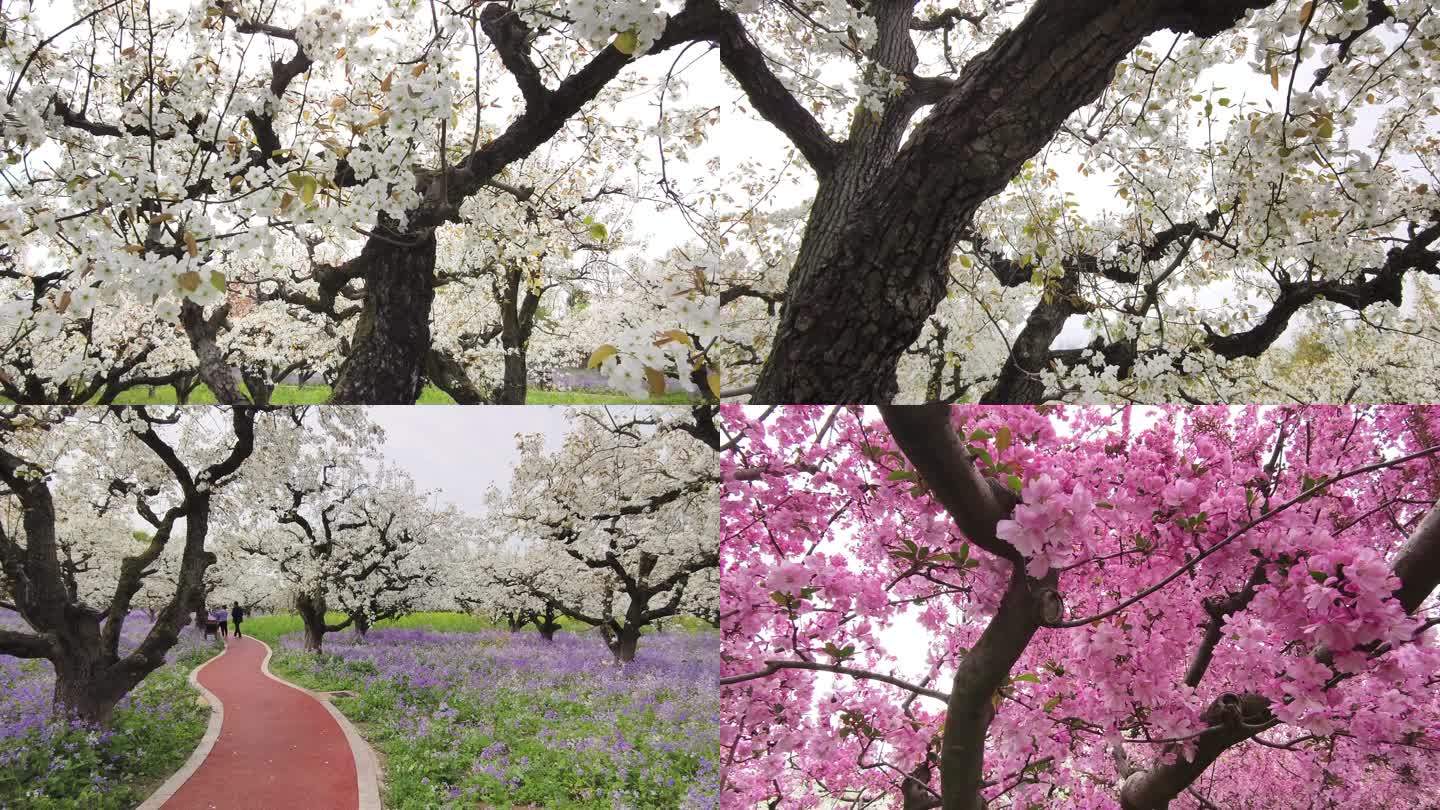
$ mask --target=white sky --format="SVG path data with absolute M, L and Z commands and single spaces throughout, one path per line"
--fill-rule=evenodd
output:
M 518 460 L 515 439 L 516 433 L 543 433 L 549 449 L 557 449 L 568 431 L 564 406 L 384 406 L 367 408 L 367 415 L 387 432 L 382 455 L 412 476 L 420 490 L 441 490 L 441 498 L 476 516 L 484 513 L 484 494 L 492 485 L 507 488 L 513 464 Z

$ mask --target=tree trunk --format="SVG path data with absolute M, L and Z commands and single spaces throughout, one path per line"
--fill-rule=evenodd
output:
M 636 655 L 640 638 L 640 633 L 638 628 L 626 626 L 617 635 L 610 646 L 615 659 L 617 663 L 624 664 L 633 661 Z
M 432 384 L 449 394 L 456 404 L 465 405 L 477 405 L 492 404 L 488 395 L 477 388 L 469 378 L 465 368 L 452 354 L 440 348 L 432 348 L 426 358 L 426 375 Z
M 555 634 L 560 627 L 558 620 L 556 609 L 551 605 L 547 605 L 543 613 L 536 617 L 535 622 L 538 631 L 543 640 L 548 641 L 553 641 Z
M 952 249 L 982 203 L 1001 191 L 1027 161 L 1052 138 L 1071 112 L 1096 98 L 1110 81 L 1114 67 L 1151 32 L 1164 28 L 1207 36 L 1231 26 L 1247 8 L 1265 5 L 1261 0 L 1225 0 L 1204 4 L 1161 4 L 1131 0 L 1070 0 L 1036 3 L 1023 20 L 970 62 L 955 84 L 940 93 L 931 113 L 916 126 L 902 150 L 897 137 L 918 105 L 917 88 L 887 105 L 883 118 L 899 117 L 901 129 L 879 123 L 873 132 L 861 131 L 859 122 L 833 164 L 819 167 L 820 183 L 797 258 L 789 276 L 780 325 L 751 401 L 758 403 L 888 403 L 899 391 L 895 376 L 898 361 L 944 296 Z M 905 42 L 887 32 L 895 27 L 908 28 L 911 7 L 896 21 L 878 17 L 877 59 L 883 64 L 906 57 Z M 721 58 L 728 66 L 738 58 L 722 44 Z M 892 41 L 895 47 L 888 57 L 878 51 Z
M 258 406 L 268 406 L 271 401 L 275 387 L 275 382 L 270 380 L 262 371 L 242 368 L 240 372 L 253 403 Z
M 55 682 L 53 700 L 57 714 L 75 718 L 85 723 L 108 727 L 117 704 L 134 685 L 107 671 L 107 667 L 98 660 L 79 652 L 52 661 L 55 669 Z
M 368 617 L 361 612 L 356 614 L 352 614 L 352 618 L 356 634 L 362 642 L 365 639 L 370 628 L 370 623 Z
M 512 347 L 507 340 L 505 344 L 506 353 L 504 357 L 504 377 L 495 399 L 495 404 L 510 405 L 525 405 L 528 392 L 528 365 L 525 346 Z
M 431 345 L 430 318 L 433 297 L 436 244 L 432 233 L 392 234 L 382 221 L 355 261 L 362 263 L 365 282 L 364 306 L 357 321 L 348 352 L 342 364 L 330 400 L 332 404 L 414 404 L 421 391 L 424 369 Z
M 218 335 L 228 318 L 229 304 L 221 306 L 209 319 L 205 317 L 203 308 L 187 299 L 181 304 L 181 321 L 196 357 L 198 378 L 208 386 L 220 404 L 239 404 L 248 403 L 249 399 L 241 388 L 240 374 L 226 360 L 218 342 Z
M 305 637 L 305 650 L 317 653 L 322 652 L 323 638 L 327 630 L 325 622 L 326 604 L 324 596 L 312 596 L 302 593 L 297 595 L 295 605 L 304 625 Z

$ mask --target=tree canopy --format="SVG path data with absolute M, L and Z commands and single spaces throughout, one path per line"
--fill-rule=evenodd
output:
M 626 392 L 687 391 L 700 398 L 748 394 L 757 402 L 945 401 L 1394 399 L 1433 386 L 1437 257 L 1436 101 L 1440 24 L 1426 0 L 1162 1 L 966 0 L 947 2 L 627 2 L 386 0 L 310 7 L 267 0 L 11 2 L 0 13 L 0 145 L 4 151 L 0 262 L 0 395 L 24 402 L 109 401 L 130 386 L 205 382 L 221 402 L 265 401 L 274 383 L 303 375 L 332 383 L 334 402 L 412 403 L 426 381 L 466 403 L 523 401 L 525 382 L 551 369 L 596 365 Z
M 1440 511 L 1440 413 L 1424 407 L 1048 408 L 928 405 L 881 409 L 789 407 L 770 412 L 725 408 L 721 534 L 725 792 L 740 804 L 776 807 L 861 806 L 976 808 L 1055 806 L 1141 810 L 1168 807 L 1429 806 L 1434 800 L 1440 721 L 1436 674 L 1440 669 Z

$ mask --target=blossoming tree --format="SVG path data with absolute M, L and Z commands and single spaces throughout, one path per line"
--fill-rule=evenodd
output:
M 459 514 L 452 508 L 433 504 L 431 494 L 417 490 L 412 479 L 401 470 L 378 465 L 362 411 L 324 408 L 320 412 L 351 411 L 343 416 L 357 428 L 343 454 L 331 442 L 311 441 L 293 451 L 285 475 L 254 495 L 259 509 L 269 511 L 270 530 L 244 533 L 234 540 L 239 550 L 267 559 L 276 576 L 295 592 L 294 608 L 304 623 L 306 650 L 321 651 L 325 634 L 354 626 L 362 635 L 374 621 L 407 613 L 436 581 L 436 558 L 426 546 L 444 547 L 454 541 Z M 331 609 L 344 613 L 344 619 L 333 624 L 326 616 Z
M 1248 806 L 1265 789 L 1267 806 L 1424 806 L 1435 798 L 1432 774 L 1440 758 L 1439 668 L 1440 509 L 1440 410 L 1413 406 L 1153 409 L 930 407 L 725 409 L 722 464 L 723 789 L 736 806 L 811 807 L 825 799 L 912 809 L 1057 806 L 1138 810 Z
M 31 631 L 0 630 L 0 653 L 51 662 L 55 670 L 55 703 L 67 713 L 89 722 L 106 723 L 117 702 L 164 661 L 201 594 L 205 572 L 215 557 L 205 546 L 213 514 L 255 447 L 257 411 L 237 408 L 219 417 L 228 424 L 218 430 L 202 413 L 11 408 L 0 414 L 0 509 L 0 566 L 8 607 L 19 613 Z M 163 555 L 178 556 L 173 589 L 169 587 L 152 628 L 134 651 L 120 655 L 119 639 L 133 602 Z M 127 524 L 142 520 L 147 529 L 136 535 Z M 176 533 L 183 536 L 178 552 L 171 540 Z
M 696 417 L 655 410 L 573 409 L 572 427 L 559 451 L 547 451 L 542 435 L 519 436 L 520 457 L 506 492 L 490 492 L 492 523 L 491 554 L 515 551 L 513 582 L 570 618 L 598 628 L 619 663 L 634 659 L 643 629 L 705 598 L 704 589 L 716 582 L 702 573 L 717 567 L 715 536 L 717 475 L 714 450 L 694 435 L 698 431 Z
M 1056 0 L 954 0 L 936 3 L 822 3 L 800 10 L 784 2 L 737 3 L 719 42 L 723 67 L 748 102 L 725 109 L 721 120 L 746 119 L 742 134 L 773 126 L 778 147 L 726 163 L 730 200 L 713 232 L 716 255 L 738 250 L 748 261 L 709 263 L 709 301 L 723 301 L 725 330 L 738 345 L 727 386 L 751 389 L 756 402 L 873 402 L 929 399 L 1025 402 L 1101 396 L 1148 400 L 1225 401 L 1235 391 L 1273 395 L 1265 356 L 1287 354 L 1286 330 L 1318 330 L 1333 346 L 1353 333 L 1396 336 L 1400 345 L 1423 347 L 1435 338 L 1434 324 L 1415 308 L 1433 307 L 1437 266 L 1434 88 L 1440 69 L 1433 4 L 1419 0 L 1132 2 Z
M 222 402 L 246 402 L 239 371 L 220 345 L 236 298 L 274 295 L 276 282 L 354 309 L 333 388 L 336 402 L 411 403 L 417 398 L 431 348 L 438 231 L 465 218 L 465 203 L 488 189 L 539 202 L 550 197 L 521 170 L 540 147 L 570 139 L 551 157 L 562 174 L 567 163 L 604 164 L 588 106 L 599 98 L 615 103 L 629 83 L 626 68 L 647 55 L 706 38 L 721 13 L 713 2 L 681 7 L 644 2 L 415 3 L 398 0 L 334 6 L 278 5 L 242 0 L 138 4 L 79 0 L 67 3 L 7 5 L 0 13 L 0 135 L 8 189 L 0 210 L 0 231 L 10 243 L 47 246 L 54 255 L 25 265 L 23 281 L 46 276 L 45 292 L 23 314 L 30 327 L 51 338 L 95 308 L 140 301 L 165 322 L 182 325 L 201 377 Z M 248 278 L 277 252 L 295 255 L 258 290 Z

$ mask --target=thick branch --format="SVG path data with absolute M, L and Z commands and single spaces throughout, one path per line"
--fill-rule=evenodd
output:
M 818 174 L 827 174 L 833 167 L 839 147 L 829 136 L 821 125 L 801 104 L 770 69 L 765 54 L 750 38 L 739 18 L 732 12 L 722 12 L 723 24 L 711 38 L 719 45 L 722 64 L 741 86 L 754 109 L 792 142 Z
M 968 451 L 950 422 L 950 406 L 941 404 L 913 406 L 881 406 L 881 414 L 897 444 L 922 477 L 936 499 L 942 504 L 972 543 L 998 556 L 1017 563 L 1021 558 L 1015 548 L 995 535 L 996 524 L 1014 508 L 1014 498 L 1002 485 L 985 479 L 971 462 Z

